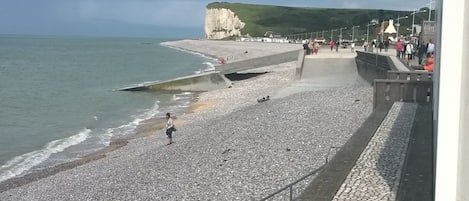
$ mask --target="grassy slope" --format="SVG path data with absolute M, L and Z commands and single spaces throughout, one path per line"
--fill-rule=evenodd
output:
M 401 19 L 400 33 L 408 33 L 405 28 L 410 28 L 412 23 L 412 19 L 411 11 L 376 10 L 366 9 L 338 9 L 316 8 L 298 8 L 277 6 L 259 5 L 235 3 L 217 3 L 209 3 L 206 8 L 227 8 L 233 11 L 247 25 L 241 30 L 243 35 L 248 33 L 252 36 L 263 36 L 264 32 L 271 31 L 280 34 L 285 35 L 297 33 L 303 33 L 335 29 L 342 27 L 347 27 L 348 31 L 343 30 L 345 35 L 351 35 L 351 26 L 361 26 L 355 29 L 355 35 L 361 35 L 366 34 L 366 25 L 372 19 L 387 20 L 399 16 L 409 15 L 409 19 Z M 415 23 L 421 22 L 426 17 L 425 13 L 415 15 Z M 326 32 L 325 36 L 329 36 L 331 32 Z M 370 33 L 374 32 L 370 29 Z

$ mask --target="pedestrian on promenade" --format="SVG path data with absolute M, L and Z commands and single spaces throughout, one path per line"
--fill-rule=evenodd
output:
M 414 59 L 412 57 L 414 48 L 412 43 L 410 42 L 409 41 L 406 45 L 405 50 L 405 54 L 407 55 L 407 59 L 410 60 Z
M 310 54 L 310 50 L 311 51 L 308 44 L 309 44 L 307 40 L 303 45 L 304 50 L 306 50 L 306 55 Z
M 314 42 L 313 45 L 313 49 L 315 54 L 317 55 L 318 51 L 320 47 L 319 43 L 318 42 Z
M 333 40 L 331 40 L 329 44 L 330 46 L 331 52 L 332 52 L 335 44 Z
M 384 42 L 384 46 L 385 52 L 388 52 L 389 44 L 390 44 L 389 39 Z
M 426 46 L 424 42 L 423 41 L 419 43 L 419 46 L 417 52 L 418 50 L 418 64 L 422 64 L 422 62 L 423 58 L 426 53 Z
M 172 118 L 171 117 L 170 113 L 166 113 L 167 122 L 166 127 L 166 131 L 165 131 L 167 136 L 169 140 L 168 144 L 166 145 L 169 145 L 173 143 L 172 139 L 172 135 L 175 130 L 175 129 Z
M 384 43 L 381 41 L 379 41 L 378 46 L 380 52 L 382 52 L 382 51 L 384 48 Z
M 403 57 L 404 46 L 402 41 L 399 38 L 396 43 L 396 47 L 397 57 L 399 58 Z
M 367 52 L 368 51 L 367 47 L 368 49 L 368 42 L 365 41 L 363 44 L 364 51 Z
M 354 52 L 355 42 L 352 42 L 351 45 L 351 52 Z
M 430 39 L 426 46 L 426 49 L 427 57 L 429 57 L 434 54 L 435 49 L 435 45 L 432 41 L 431 39 Z
M 309 49 L 311 50 L 310 53 L 311 54 L 315 53 L 314 52 L 314 42 L 315 44 L 314 40 L 310 40 L 309 44 L 308 45 Z
M 337 40 L 335 43 L 335 49 L 337 53 L 338 51 L 338 49 L 340 44 Z

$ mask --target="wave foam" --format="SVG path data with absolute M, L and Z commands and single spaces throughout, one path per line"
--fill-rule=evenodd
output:
M 38 165 L 48 159 L 52 154 L 61 152 L 70 147 L 78 144 L 84 141 L 88 138 L 91 131 L 90 129 L 84 129 L 77 134 L 67 138 L 52 141 L 47 144 L 43 149 L 30 152 L 14 158 L 6 162 L 6 164 L 0 167 L 0 182 L 14 177 L 20 175 L 25 172 Z

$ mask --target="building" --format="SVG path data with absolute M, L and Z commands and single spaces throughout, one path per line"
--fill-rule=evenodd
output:
M 469 51 L 467 47 L 469 43 L 469 8 L 469 3 L 465 0 L 441 0 L 436 3 L 437 13 L 436 26 L 432 26 L 436 29 L 436 50 L 435 81 L 434 86 L 435 90 L 434 113 L 434 129 L 437 142 L 435 146 L 436 158 L 435 183 L 435 201 L 458 201 L 469 200 L 469 152 Z

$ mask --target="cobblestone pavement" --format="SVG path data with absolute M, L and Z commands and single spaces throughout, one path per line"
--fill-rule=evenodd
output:
M 363 152 L 333 199 L 334 201 L 363 200 L 395 200 L 399 183 L 401 172 L 405 158 L 407 147 L 412 125 L 417 107 L 417 103 L 410 103 L 396 102 L 390 110 L 388 114 Z

